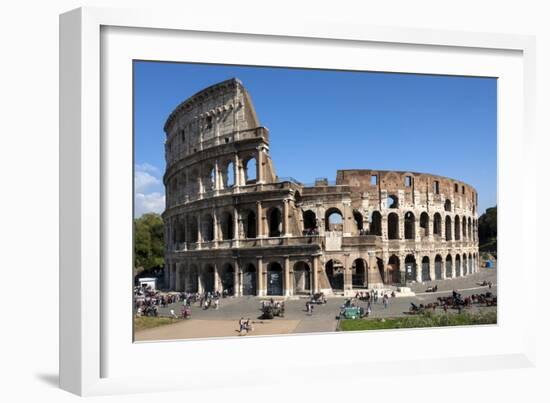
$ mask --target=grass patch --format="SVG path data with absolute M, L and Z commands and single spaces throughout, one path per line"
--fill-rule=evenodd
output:
M 497 314 L 496 310 L 489 310 L 489 311 L 477 313 L 443 314 L 434 314 L 429 312 L 422 315 L 396 318 L 357 319 L 345 319 L 340 322 L 340 330 L 345 331 L 355 331 L 372 330 L 391 329 L 414 328 L 454 326 L 493 324 L 497 324 Z
M 175 323 L 180 320 L 172 318 L 166 317 L 151 317 L 141 316 L 139 317 L 134 317 L 134 330 L 137 331 L 144 330 L 156 327 Z

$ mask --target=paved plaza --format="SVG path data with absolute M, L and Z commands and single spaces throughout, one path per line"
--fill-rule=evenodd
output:
M 286 298 L 278 297 L 274 299 L 285 301 L 285 317 L 268 320 L 261 320 L 261 301 L 270 299 L 267 297 L 231 297 L 221 299 L 219 309 L 201 310 L 197 303 L 192 306 L 192 318 L 173 324 L 136 332 L 135 341 L 238 336 L 238 322 L 241 317 L 250 318 L 254 329 L 249 335 L 261 335 L 326 332 L 335 331 L 338 323 L 337 316 L 346 297 L 329 297 L 325 305 L 315 305 L 313 315 L 308 315 L 305 308 L 308 296 Z M 463 296 L 489 291 L 487 286 L 483 287 L 479 285 L 483 280 L 492 282 L 491 292 L 497 294 L 497 268 L 489 269 L 481 268 L 479 272 L 466 277 L 447 280 L 440 280 L 409 285 L 416 296 L 409 296 L 390 298 L 389 305 L 385 310 L 381 297 L 377 304 L 372 304 L 372 312 L 369 318 L 383 318 L 404 316 L 409 309 L 411 302 L 425 304 L 436 301 L 437 297 L 450 295 L 453 289 L 457 289 Z M 168 316 L 171 309 L 180 315 L 182 303 L 178 302 L 159 309 L 159 315 Z M 437 284 L 438 288 L 436 293 L 425 293 L 426 288 Z M 358 305 L 366 308 L 366 302 L 357 301 Z M 480 308 L 476 306 L 473 310 L 495 308 Z

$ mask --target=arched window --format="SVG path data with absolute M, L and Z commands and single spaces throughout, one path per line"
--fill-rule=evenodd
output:
M 448 199 L 446 199 L 444 203 L 444 210 L 450 212 L 451 210 L 451 201 Z
M 397 214 L 395 213 L 390 213 L 388 216 L 388 220 L 387 224 L 388 228 L 388 239 L 392 240 L 393 239 L 399 239 L 399 218 Z
M 429 236 L 429 217 L 427 213 L 426 212 L 422 212 L 420 216 L 421 237 L 425 237 Z
M 343 231 L 343 216 L 339 209 L 335 208 L 331 208 L 326 211 L 325 216 L 326 231 Z
M 243 222 L 244 226 L 244 230 L 246 235 L 246 238 L 256 238 L 257 235 L 256 230 L 256 214 L 252 211 L 250 211 L 245 213 Z
M 268 215 L 269 235 L 271 237 L 278 237 L 281 235 L 282 229 L 281 211 L 277 208 L 273 208 L 269 211 Z
M 211 190 L 216 188 L 216 173 L 215 168 L 211 168 L 209 175 L 209 189 Z
M 467 226 L 466 217 L 463 217 L 462 220 L 462 239 L 465 240 L 467 239 Z
M 228 212 L 224 212 L 222 216 L 221 225 L 222 235 L 222 239 L 225 240 L 233 239 L 234 237 L 234 233 L 233 216 L 232 214 Z
M 435 280 L 438 280 L 443 278 L 443 260 L 441 256 L 442 255 L 437 254 L 435 258 L 435 268 L 434 266 L 435 272 Z
M 312 210 L 308 210 L 304 212 L 303 213 L 303 225 L 305 234 L 312 234 L 317 228 L 317 222 L 316 215 Z
M 442 221 L 441 216 L 439 213 L 435 213 L 433 219 L 433 232 L 434 236 L 439 236 L 439 238 L 442 234 Z
M 406 213 L 405 214 L 404 221 L 405 229 L 404 227 L 405 233 L 405 239 L 415 239 L 415 217 L 413 213 L 412 212 L 408 212 Z
M 386 202 L 388 208 L 394 209 L 399 207 L 399 201 L 397 196 L 395 195 L 389 195 Z
M 201 233 L 203 241 L 204 241 L 208 242 L 213 240 L 214 238 L 214 228 L 213 219 L 211 215 L 207 214 L 201 217 L 202 230 Z
M 452 221 L 450 217 L 451 216 L 446 216 L 445 221 L 445 240 L 447 241 L 451 241 L 452 239 Z
M 370 234 L 373 235 L 381 236 L 382 234 L 382 217 L 379 211 L 374 211 L 371 216 L 370 223 Z
M 353 216 L 357 227 L 357 229 L 361 234 L 363 230 L 363 216 L 358 210 L 354 210 L 353 212 Z
M 188 225 L 189 225 L 189 241 L 192 243 L 196 243 L 198 239 L 198 228 L 197 217 L 191 217 L 191 218 Z
M 430 269 L 430 261 L 428 256 L 423 256 L 421 264 L 422 268 L 421 275 L 421 281 L 429 281 L 431 280 Z
M 229 162 L 226 167 L 225 171 L 224 180 L 224 188 L 230 188 L 234 186 L 235 185 L 234 170 L 234 166 L 233 162 Z
M 454 224 L 455 234 L 455 240 L 460 240 L 461 238 L 461 225 L 460 218 L 457 214 L 457 216 L 455 216 Z
M 251 158 L 244 162 L 245 179 L 246 183 L 247 184 L 251 184 L 256 182 L 257 178 L 256 173 L 257 173 L 257 169 L 256 165 L 257 163 L 255 158 Z

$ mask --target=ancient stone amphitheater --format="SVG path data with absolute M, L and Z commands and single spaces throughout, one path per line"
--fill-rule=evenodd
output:
M 167 166 L 164 178 L 166 190 L 166 209 L 162 216 L 166 224 L 165 253 L 167 286 L 172 290 L 196 292 L 222 290 L 234 295 L 277 295 L 290 296 L 304 293 L 321 292 L 349 295 L 363 288 L 402 286 L 408 283 L 465 276 L 478 271 L 477 196 L 475 189 L 461 181 L 430 174 L 364 169 L 337 171 L 335 184 L 322 178 L 307 186 L 294 179 L 278 177 L 269 153 L 269 131 L 259 123 L 249 94 L 238 79 L 230 79 L 202 90 L 183 102 L 171 113 L 164 127 L 167 137 L 165 148 Z

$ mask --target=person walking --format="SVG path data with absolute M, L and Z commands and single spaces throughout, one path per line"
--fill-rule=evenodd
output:
M 383 299 L 384 309 L 387 309 L 388 307 L 388 302 L 389 300 L 387 294 L 384 294 Z

